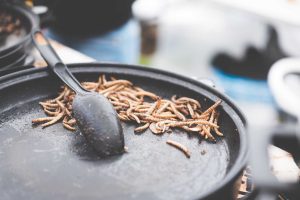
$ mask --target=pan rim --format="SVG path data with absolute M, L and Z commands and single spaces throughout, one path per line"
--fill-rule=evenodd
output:
M 11 50 L 13 51 L 11 51 L 6 54 L 1 55 L 0 53 L 0 60 L 4 59 L 8 59 L 6 58 L 12 56 L 17 53 L 19 53 L 17 52 L 21 50 L 27 45 L 19 45 L 19 46 L 13 49 Z
M 226 174 L 224 178 L 213 188 L 211 188 L 207 191 L 203 192 L 198 198 L 203 199 L 207 198 L 211 195 L 226 187 L 229 183 L 235 180 L 240 174 L 245 167 L 248 159 L 248 139 L 246 130 L 247 126 L 247 123 L 243 114 L 239 108 L 235 104 L 228 96 L 220 92 L 214 88 L 207 85 L 198 81 L 182 75 L 167 71 L 140 65 L 122 64 L 118 63 L 106 62 L 93 62 L 89 63 L 83 63 L 69 64 L 68 66 L 70 70 L 76 73 L 76 68 L 81 69 L 85 67 L 102 67 L 100 66 L 138 70 L 155 73 L 157 73 L 175 78 L 191 84 L 201 88 L 217 96 L 226 102 L 231 109 L 237 114 L 242 123 L 243 127 L 242 132 L 239 132 L 240 138 L 240 147 L 238 155 L 234 163 L 231 168 Z M 28 80 L 35 75 L 44 76 L 49 76 L 48 68 L 44 67 L 45 68 L 32 68 L 16 72 L 0 77 L 0 90 L 4 88 L 18 83 L 23 82 Z M 21 79 L 19 78 L 26 76 L 26 79 Z

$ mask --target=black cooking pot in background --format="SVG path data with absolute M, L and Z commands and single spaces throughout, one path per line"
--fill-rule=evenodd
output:
M 297 190 L 300 185 L 279 186 L 270 173 L 265 152 L 274 135 L 284 135 L 281 144 L 284 148 L 295 141 L 295 129 L 284 128 L 273 130 L 269 130 L 265 137 L 261 137 L 267 129 L 253 130 L 248 128 L 241 112 L 227 97 L 212 87 L 197 81 L 175 74 L 159 70 L 129 65 L 119 64 L 99 63 L 69 64 L 71 72 L 81 81 L 97 80 L 98 74 L 112 75 L 119 78 L 127 79 L 139 86 L 166 98 L 170 98 L 173 94 L 197 98 L 205 108 L 219 99 L 223 100 L 220 110 L 220 126 L 225 135 L 224 139 L 218 139 L 216 144 L 210 144 L 204 140 L 200 144 L 179 131 L 171 135 L 176 139 L 186 141 L 194 153 L 203 148 L 207 151 L 205 155 L 196 154 L 189 160 L 176 151 L 171 151 L 165 146 L 159 144 L 164 142 L 169 135 L 154 136 L 146 131 L 141 135 L 134 135 L 132 124 L 123 124 L 125 142 L 130 152 L 119 157 L 106 160 L 98 159 L 79 133 L 71 134 L 57 125 L 45 129 L 33 128 L 30 122 L 33 117 L 41 116 L 41 110 L 37 102 L 55 96 L 62 83 L 46 69 L 28 69 L 0 77 L 0 95 L 6 97 L 0 99 L 0 138 L 1 161 L 0 176 L 4 177 L 0 183 L 0 190 L 5 199 L 17 199 L 31 197 L 31 199 L 98 199 L 102 197 L 112 199 L 169 199 L 173 197 L 181 199 L 234 199 L 237 195 L 240 183 L 240 178 L 248 160 L 248 144 L 251 148 L 254 176 L 264 177 L 256 180 L 256 190 L 245 199 L 254 199 L 264 191 L 268 191 L 262 194 L 274 194 L 274 192 L 288 191 L 298 195 Z M 19 161 L 20 156 L 30 158 L 23 162 Z M 7 142 L 7 137 L 14 141 L 15 146 Z M 25 185 L 29 180 L 31 185 Z
M 8 69 L 14 67 L 20 66 L 24 64 L 29 51 L 31 51 L 32 47 L 32 41 L 30 35 L 31 31 L 39 26 L 39 22 L 38 18 L 29 8 L 22 4 L 8 1 L 0 1 L 0 12 L 4 11 L 11 16 L 20 20 L 20 27 L 18 27 L 18 31 L 13 31 L 12 33 L 3 35 L 0 42 L 0 70 Z

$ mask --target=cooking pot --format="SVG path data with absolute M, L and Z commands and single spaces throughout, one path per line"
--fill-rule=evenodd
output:
M 14 17 L 19 18 L 21 25 L 19 28 L 18 32 L 13 32 L 9 34 L 2 37 L 0 45 L 0 70 L 14 66 L 19 66 L 24 64 L 24 56 L 25 58 L 32 47 L 32 43 L 30 35 L 31 31 L 39 26 L 39 21 L 37 17 L 30 9 L 19 3 L 15 3 L 4 1 L 0 1 L 0 11 L 4 11 Z M 22 62 L 19 61 L 22 60 Z

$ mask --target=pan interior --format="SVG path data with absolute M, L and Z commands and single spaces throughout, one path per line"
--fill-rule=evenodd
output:
M 47 75 L 46 77 L 31 79 L 0 90 L 0 189 L 3 199 L 85 199 L 142 199 L 195 199 L 216 186 L 226 175 L 235 161 L 239 152 L 240 139 L 236 125 L 225 109 L 220 109 L 221 113 L 220 122 L 221 130 L 226 135 L 215 144 L 207 142 L 192 134 L 188 135 L 183 130 L 176 130 L 171 134 L 160 136 L 153 135 L 149 130 L 139 135 L 134 133 L 135 124 L 121 123 L 124 129 L 125 143 L 128 148 L 128 153 L 107 159 L 98 158 L 86 143 L 82 135 L 78 132 L 72 132 L 65 130 L 60 123 L 44 129 L 40 127 L 32 127 L 31 119 L 45 116 L 37 102 L 55 96 L 59 89 L 61 82 Z M 213 104 L 212 100 L 207 96 L 193 90 L 181 83 L 170 82 L 158 78 L 154 80 L 150 77 L 125 74 L 119 74 L 114 71 L 113 76 L 130 80 L 135 84 L 145 89 L 153 92 L 165 98 L 169 98 L 173 95 L 186 96 L 199 99 L 205 109 Z M 191 158 L 187 159 L 183 153 L 166 144 L 167 139 L 175 140 L 188 147 L 191 152 Z M 99 73 L 86 73 L 81 72 L 76 75 L 82 81 L 96 81 Z

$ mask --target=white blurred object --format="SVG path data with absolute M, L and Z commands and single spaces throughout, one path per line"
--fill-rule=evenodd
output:
M 33 12 L 38 15 L 45 14 L 47 11 L 48 13 L 48 7 L 44 6 L 34 6 L 32 9 Z
M 221 5 L 225 5 L 234 8 L 238 10 L 245 11 L 252 14 L 260 17 L 268 23 L 273 25 L 279 33 L 279 41 L 282 48 L 288 55 L 295 56 L 300 56 L 300 0 L 212 0 L 216 2 Z
M 266 25 L 260 19 L 236 10 L 235 12 L 230 12 L 222 6 L 218 6 L 205 1 L 197 1 L 183 1 L 170 5 L 161 16 L 158 21 L 159 25 L 158 34 L 159 32 L 157 53 L 154 56 L 152 65 L 165 67 L 164 69 L 173 71 L 187 75 L 202 76 L 211 76 L 210 63 L 213 56 L 218 52 L 225 52 L 238 58 L 242 57 L 245 52 L 245 48 L 250 45 L 260 49 L 264 48 L 268 35 L 268 30 Z
M 275 25 L 277 32 L 278 30 L 279 36 L 279 41 L 280 45 L 282 48 L 289 56 L 298 57 L 300 56 L 300 25 L 294 26 L 295 25 L 285 24 L 280 23 Z M 300 14 L 300 9 L 299 12 Z
M 285 58 L 276 62 L 271 68 L 268 75 L 268 82 L 271 90 L 274 96 L 276 101 L 283 110 L 288 113 L 297 117 L 298 121 L 299 124 L 300 122 L 300 103 L 299 89 L 296 93 L 287 82 L 288 76 L 294 74 L 298 76 L 299 79 L 300 69 L 300 59 L 298 58 Z
M 245 11 L 249 12 L 262 17 L 270 22 L 282 22 L 293 25 L 300 26 L 300 1 L 298 0 L 212 0 L 219 3 L 220 4 L 225 5 Z
M 176 2 L 183 1 L 181 0 L 136 0 L 132 6 L 132 9 L 134 17 L 141 21 L 148 21 L 157 20 L 168 6 L 168 5 L 172 4 Z
M 299 168 L 295 162 L 292 156 L 287 152 L 279 148 L 274 146 L 270 146 L 268 150 L 271 158 L 270 161 L 270 165 L 273 170 L 274 175 L 278 178 L 279 181 L 288 182 L 295 182 L 299 181 Z

